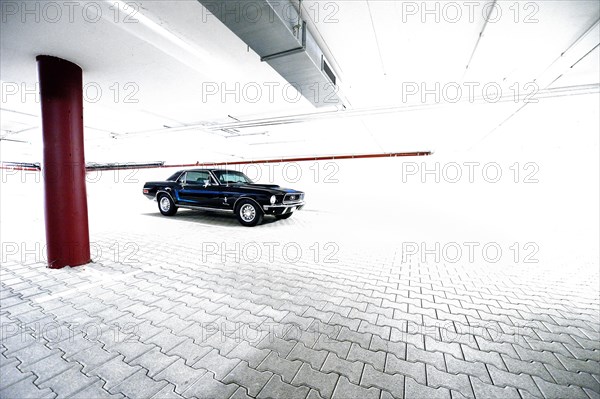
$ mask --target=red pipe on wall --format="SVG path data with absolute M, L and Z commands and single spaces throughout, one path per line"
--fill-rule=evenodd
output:
M 376 158 L 404 157 L 425 156 L 432 155 L 432 152 L 428 151 L 422 151 L 418 152 L 388 153 L 356 154 L 332 155 L 322 156 L 287 158 L 266 159 L 256 160 L 237 161 L 225 162 L 206 162 L 202 163 L 198 162 L 194 164 L 165 165 L 162 167 L 183 167 L 206 166 L 222 166 L 233 165 L 256 164 L 282 163 L 289 162 L 321 161 L 330 160 L 353 159 Z
M 90 262 L 90 252 L 87 201 L 86 193 L 83 127 L 82 71 L 80 67 L 68 61 L 52 56 L 41 55 L 37 57 L 40 86 L 43 146 L 43 163 L 45 206 L 45 220 L 48 266 L 52 268 L 61 268 L 65 266 L 79 266 Z

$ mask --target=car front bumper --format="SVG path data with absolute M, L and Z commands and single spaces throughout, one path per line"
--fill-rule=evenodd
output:
M 272 215 L 282 215 L 286 214 L 291 213 L 297 210 L 301 210 L 304 206 L 306 202 L 298 202 L 289 204 L 285 204 L 265 205 L 263 207 L 265 214 Z

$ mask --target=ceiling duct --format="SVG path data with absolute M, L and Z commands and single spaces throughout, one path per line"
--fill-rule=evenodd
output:
M 331 106 L 343 106 L 337 83 L 338 79 L 322 51 L 291 1 L 283 0 L 260 0 L 256 1 L 224 0 L 198 0 L 208 11 L 222 22 L 254 51 L 292 85 L 308 100 L 316 107 Z

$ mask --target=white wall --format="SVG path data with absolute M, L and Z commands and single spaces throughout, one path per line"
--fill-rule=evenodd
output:
M 306 192 L 307 207 L 297 218 L 302 221 L 302 214 L 326 216 L 306 218 L 314 225 L 315 233 L 365 242 L 376 241 L 396 245 L 406 242 L 502 242 L 505 250 L 513 243 L 535 243 L 539 249 L 538 258 L 550 262 L 566 259 L 598 263 L 599 221 L 599 154 L 598 97 L 589 96 L 569 99 L 554 99 L 518 114 L 498 130 L 463 151 L 439 150 L 431 157 L 365 159 L 262 165 L 235 166 L 257 181 L 301 189 Z M 157 213 L 156 204 L 145 199 L 140 192 L 144 181 L 165 179 L 173 171 L 164 168 L 134 171 L 111 171 L 87 175 L 91 226 L 93 230 L 115 229 L 114 221 L 106 218 L 106 213 L 125 216 L 134 213 Z M 39 174 L 3 171 L 1 192 L 2 236 L 20 229 L 26 237 L 43 231 L 42 183 Z M 175 160 L 178 154 L 191 153 L 195 147 L 170 142 L 162 147 L 156 141 L 152 143 L 130 141 L 141 151 L 147 148 Z M 453 184 L 458 165 L 463 177 Z M 497 183 L 493 183 L 497 169 L 503 174 Z M 473 181 L 469 181 L 469 164 L 473 166 Z M 135 161 L 141 152 L 129 152 Z M 435 171 L 439 171 L 423 175 L 424 170 Z

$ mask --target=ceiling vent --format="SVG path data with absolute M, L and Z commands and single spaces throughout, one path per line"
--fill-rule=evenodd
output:
M 338 79 L 319 46 L 307 27 L 306 22 L 302 20 L 295 6 L 289 1 L 271 1 L 267 0 L 257 1 L 223 0 L 219 1 L 209 0 L 198 0 L 206 9 L 223 23 L 261 57 L 261 61 L 266 62 L 272 67 L 316 107 L 333 106 L 343 106 L 337 83 Z

